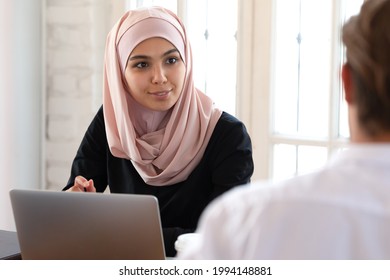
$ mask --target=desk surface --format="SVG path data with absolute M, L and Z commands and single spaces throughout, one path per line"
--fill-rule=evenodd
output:
M 19 245 L 16 232 L 0 230 L 0 260 L 6 260 L 4 259 L 14 260 L 21 259 L 21 257 Z

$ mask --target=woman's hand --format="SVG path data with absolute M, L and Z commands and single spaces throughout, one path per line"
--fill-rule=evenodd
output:
M 94 187 L 94 183 L 92 179 L 88 180 L 82 176 L 77 176 L 75 179 L 74 184 L 72 187 L 67 190 L 67 191 L 74 192 L 96 192 L 96 188 Z

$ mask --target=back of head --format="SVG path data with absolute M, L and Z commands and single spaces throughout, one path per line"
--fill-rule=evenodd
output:
M 350 18 L 343 28 L 343 41 L 346 47 L 347 62 L 352 71 L 353 83 L 355 87 L 355 100 L 358 112 L 358 121 L 367 134 L 372 136 L 376 136 L 384 132 L 390 132 L 390 0 L 366 0 L 363 5 L 359 14 Z

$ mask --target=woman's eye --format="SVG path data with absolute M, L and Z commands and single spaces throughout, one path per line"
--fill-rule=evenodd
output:
M 179 61 L 178 60 L 178 59 L 174 57 L 169 58 L 167 60 L 167 64 L 174 64 Z
M 133 66 L 136 68 L 144 68 L 148 66 L 149 65 L 145 62 L 141 62 L 137 63 Z

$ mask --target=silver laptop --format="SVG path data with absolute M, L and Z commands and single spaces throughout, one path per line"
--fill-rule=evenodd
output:
M 165 259 L 165 255 L 159 211 L 157 199 L 153 196 L 145 195 L 86 193 L 38 190 L 12 189 L 10 195 L 22 258 L 23 259 L 53 259 L 57 260 L 86 259 L 92 260 L 99 259 L 138 259 L 142 260 L 153 259 Z

